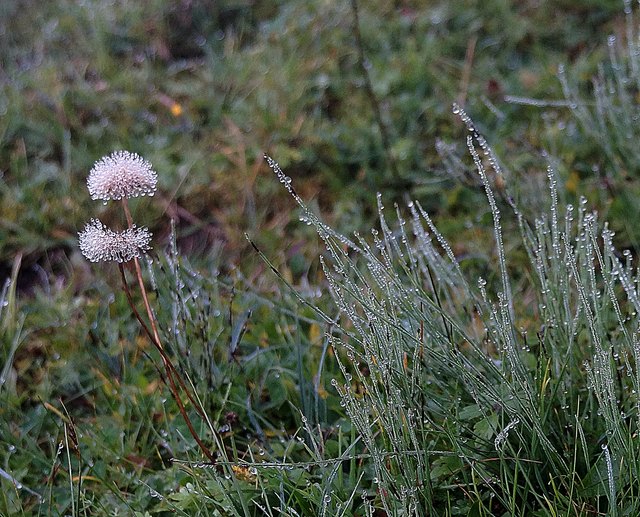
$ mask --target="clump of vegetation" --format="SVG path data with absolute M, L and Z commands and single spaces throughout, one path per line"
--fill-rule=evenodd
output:
M 455 108 L 469 129 L 468 147 L 486 192 L 493 220 L 497 264 L 489 279 L 470 280 L 449 245 L 419 203 L 411 203 L 409 224 L 399 215 L 394 229 L 388 224 L 380 201 L 380 230 L 372 230 L 372 243 L 358 236 L 355 242 L 334 232 L 309 212 L 275 162 L 269 163 L 299 203 L 327 246 L 328 256 L 323 265 L 340 317 L 330 337 L 344 379 L 332 381 L 358 434 L 358 440 L 367 452 L 365 475 L 358 480 L 368 515 L 381 508 L 388 515 L 421 514 L 528 515 L 565 513 L 623 515 L 638 512 L 637 484 L 640 375 L 638 272 L 629 253 L 619 254 L 613 244 L 613 234 L 581 200 L 578 207 L 558 205 L 556 173 L 549 167 L 549 212 L 530 223 L 515 209 L 528 262 L 510 266 L 500 212 L 486 170 L 486 165 L 499 177 L 501 171 L 492 151 L 462 109 Z M 328 514 L 339 514 L 355 497 L 350 493 L 348 499 L 330 498 Z

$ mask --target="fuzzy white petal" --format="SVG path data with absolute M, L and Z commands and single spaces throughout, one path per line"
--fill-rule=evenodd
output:
M 155 192 L 157 184 L 157 176 L 150 163 L 135 153 L 124 151 L 116 151 L 96 162 L 90 172 L 87 182 L 88 188 L 92 199 L 111 200 L 117 200 L 147 195 L 152 196 Z

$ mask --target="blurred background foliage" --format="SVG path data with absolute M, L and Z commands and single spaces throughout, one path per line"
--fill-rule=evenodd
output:
M 113 294 L 116 271 L 91 269 L 77 251 L 77 231 L 96 214 L 109 226 L 123 224 L 115 208 L 90 201 L 84 180 L 94 161 L 118 148 L 137 152 L 152 162 L 160 177 L 158 194 L 133 203 L 134 220 L 153 229 L 157 256 L 167 246 L 170 220 L 176 221 L 178 249 L 201 275 L 224 278 L 210 332 L 222 350 L 238 335 L 229 317 L 254 312 L 241 354 L 252 357 L 251 368 L 239 368 L 230 360 L 218 377 L 232 382 L 228 398 L 208 402 L 218 413 L 239 412 L 249 428 L 293 429 L 310 386 L 320 361 L 322 332 L 311 320 L 293 325 L 280 320 L 293 304 L 244 239 L 245 231 L 304 296 L 317 297 L 322 280 L 316 260 L 320 246 L 312 228 L 300 223 L 290 197 L 268 170 L 262 154 L 273 156 L 292 179 L 299 194 L 331 224 L 346 233 L 367 227 L 376 217 L 375 193 L 380 190 L 386 202 L 417 198 L 454 242 L 457 255 L 491 254 L 486 248 L 488 212 L 464 145 L 465 128 L 451 113 L 452 102 L 463 104 L 505 165 L 505 177 L 494 179 L 503 204 L 513 198 L 524 211 L 546 203 L 546 162 L 556 164 L 568 202 L 587 194 L 612 221 L 624 246 L 636 245 L 638 237 L 623 221 L 638 203 L 629 195 L 624 206 L 610 193 L 637 186 L 637 160 L 627 164 L 625 174 L 604 150 L 607 136 L 593 131 L 587 115 L 575 118 L 571 102 L 595 106 L 593 76 L 615 77 L 614 69 L 598 66 L 608 59 L 607 34 L 626 35 L 624 4 L 618 0 L 446 0 L 387 1 L 311 0 L 49 0 L 4 0 L 0 7 L 0 274 L 15 278 L 3 328 L 3 364 L 12 366 L 3 377 L 0 438 L 7 446 L 0 456 L 16 477 L 29 476 L 30 461 L 39 467 L 31 482 L 48 475 L 62 428 L 42 404 L 64 400 L 70 413 L 90 424 L 115 417 L 125 431 L 91 439 L 101 458 L 102 479 L 117 478 L 123 487 L 128 472 L 153 474 L 163 463 L 139 463 L 164 437 L 144 425 L 163 418 L 163 402 L 146 379 L 156 374 L 127 343 L 136 343 L 138 331 L 121 293 Z M 338 421 L 343 412 L 330 397 L 321 419 L 325 426 Z M 236 296 L 236 287 L 285 300 L 274 305 L 249 294 Z M 303 343 L 309 362 L 302 370 L 301 351 L 291 343 Z M 252 403 L 260 407 L 260 426 L 252 422 Z M 557 74 L 561 64 L 568 80 L 564 90 Z M 253 362 L 252 349 L 263 349 Z
M 2 73 L 0 162 L 3 170 L 0 259 L 6 272 L 16 251 L 23 252 L 25 270 L 57 253 L 74 254 L 76 231 L 96 208 L 81 187 L 94 160 L 116 148 L 130 149 L 150 159 L 160 174 L 160 196 L 137 207 L 143 222 L 162 232 L 168 216 L 177 220 L 184 239 L 192 235 L 189 246 L 204 254 L 214 242 L 225 242 L 225 260 L 233 262 L 246 247 L 241 232 L 259 227 L 262 244 L 275 253 L 288 221 L 289 202 L 265 169 L 262 153 L 272 154 L 295 180 L 299 191 L 345 230 L 359 228 L 371 215 L 375 191 L 385 189 L 391 199 L 417 195 L 432 212 L 464 213 L 473 219 L 474 194 L 445 170 L 435 142 L 442 139 L 441 151 L 464 156 L 462 129 L 451 115 L 451 103 L 462 102 L 505 160 L 510 149 L 528 147 L 533 153 L 507 157 L 516 179 L 540 173 L 539 151 L 561 130 L 569 110 L 546 110 L 504 103 L 504 95 L 558 99 L 563 98 L 556 72 L 562 62 L 572 67 L 571 77 L 587 83 L 604 55 L 605 34 L 620 29 L 624 21 L 620 1 L 508 2 L 504 1 L 366 2 L 360 8 L 360 30 L 367 71 L 389 136 L 389 154 L 385 153 L 358 57 L 351 2 L 289 2 L 181 0 L 177 2 L 77 1 L 34 2 L 24 0 L 3 2 L 0 15 Z M 570 168 L 574 157 L 562 148 L 557 157 Z M 389 156 L 397 167 L 397 178 L 390 173 Z M 583 151 L 571 141 L 573 154 Z

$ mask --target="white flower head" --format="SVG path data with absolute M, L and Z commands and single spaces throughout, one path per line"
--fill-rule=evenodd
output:
M 91 197 L 95 200 L 117 200 L 147 195 L 151 196 L 155 193 L 157 182 L 157 176 L 150 163 L 135 153 L 124 151 L 116 151 L 96 162 L 90 172 L 87 183 Z
M 142 253 L 150 249 L 151 234 L 147 228 L 141 228 L 133 227 L 121 232 L 112 231 L 97 219 L 92 219 L 79 234 L 79 246 L 83 255 L 91 262 L 114 261 L 121 263 L 140 257 Z

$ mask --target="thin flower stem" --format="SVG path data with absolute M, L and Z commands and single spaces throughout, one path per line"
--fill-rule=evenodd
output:
M 134 313 L 160 354 L 164 365 L 169 383 L 169 387 L 190 432 L 198 444 L 209 460 L 215 463 L 215 458 L 198 436 L 180 398 L 174 377 L 177 379 L 182 389 L 186 394 L 193 406 L 203 419 L 207 420 L 202 409 L 194 401 L 182 378 L 175 368 L 173 364 L 167 356 L 160 339 L 155 318 L 150 306 L 145 286 L 143 281 L 141 268 L 138 258 L 134 257 L 134 262 L 136 273 L 137 282 L 141 292 L 144 304 L 149 320 L 151 327 L 151 333 L 148 326 L 143 321 L 133 302 L 122 264 L 120 264 L 121 275 L 127 296 L 128 301 Z M 122 199 L 122 204 L 129 229 L 133 227 L 133 220 L 126 199 Z
M 137 257 L 133 257 L 138 284 L 140 288 L 144 304 L 148 315 L 155 340 L 157 345 L 162 349 L 162 346 L 154 317 L 149 303 L 148 298 L 142 277 L 142 273 L 139 261 Z M 122 199 L 122 203 L 129 228 L 133 227 L 132 217 L 126 199 Z
M 216 459 L 203 442 L 195 430 L 189 417 L 179 396 L 177 387 L 174 379 L 174 375 L 178 378 L 189 399 L 198 412 L 203 416 L 199 407 L 193 401 L 189 393 L 184 386 L 181 378 L 170 361 L 168 359 L 165 352 L 160 343 L 156 340 L 134 305 L 129 286 L 124 271 L 123 265 L 119 263 L 119 268 L 121 275 L 126 296 L 130 306 L 136 317 L 149 337 L 160 353 L 165 368 L 169 387 L 173 397 L 177 404 L 180 412 L 191 434 L 205 455 L 211 462 L 216 463 Z
M 142 318 L 134 304 L 128 283 L 125 275 L 124 268 L 123 264 L 118 264 L 120 273 L 124 288 L 125 293 L 129 304 L 135 316 L 152 342 L 156 347 L 158 346 L 154 339 L 153 335 L 150 330 L 146 323 Z
M 178 380 L 181 387 L 196 410 L 205 421 L 208 421 L 203 411 L 195 401 L 189 390 L 187 388 L 184 381 L 175 367 L 166 354 L 164 349 L 141 316 L 134 303 L 126 277 L 123 265 L 119 263 L 119 268 L 126 296 L 129 304 L 136 318 L 139 322 L 150 340 L 160 353 L 165 369 L 169 369 Z

